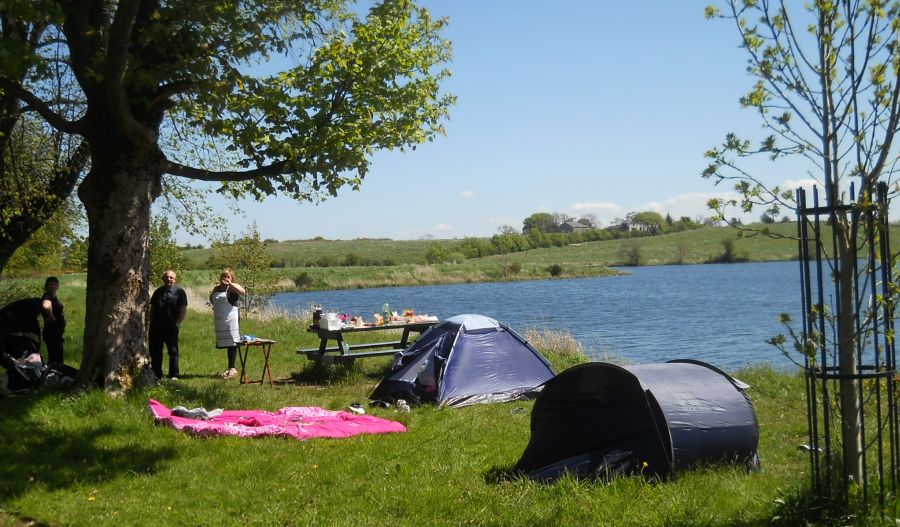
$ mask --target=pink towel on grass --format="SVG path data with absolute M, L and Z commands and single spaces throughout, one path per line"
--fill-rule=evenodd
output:
M 368 415 L 356 415 L 349 412 L 328 410 L 317 407 L 289 407 L 283 408 L 274 413 L 260 410 L 225 410 L 219 415 L 206 420 L 194 419 L 172 415 L 172 410 L 155 400 L 149 399 L 149 407 L 156 420 L 177 429 L 201 436 L 232 435 L 243 437 L 272 436 L 289 436 L 302 440 L 321 437 L 328 438 L 342 438 L 362 434 L 376 434 L 406 431 L 405 425 L 397 422 Z

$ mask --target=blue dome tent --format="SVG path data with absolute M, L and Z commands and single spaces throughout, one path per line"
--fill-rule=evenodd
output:
M 374 390 L 370 398 L 376 400 L 391 400 L 404 399 L 412 403 L 434 403 L 440 406 L 463 406 L 471 404 L 501 402 L 517 399 L 527 395 L 554 375 L 548 361 L 525 340 L 506 325 L 483 315 L 465 314 L 450 318 L 424 332 L 415 343 L 406 350 L 397 353 L 391 371 Z
M 665 363 L 625 366 L 597 362 L 578 365 L 568 369 L 546 383 L 534 404 L 531 416 L 531 438 L 515 468 L 536 480 L 553 481 L 567 472 L 580 479 L 607 478 L 620 474 L 640 474 L 668 478 L 680 471 L 703 464 L 726 462 L 744 463 L 753 468 L 758 466 L 757 452 L 759 429 L 755 412 L 744 391 L 748 386 L 710 365 L 694 360 L 679 360 Z

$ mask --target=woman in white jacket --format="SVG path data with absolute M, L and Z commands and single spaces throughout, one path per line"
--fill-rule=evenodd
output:
M 227 348 L 228 367 L 221 375 L 223 379 L 230 379 L 237 376 L 236 361 L 238 350 L 238 344 L 240 340 L 239 317 L 239 298 L 246 293 L 244 287 L 234 281 L 234 274 L 231 269 L 225 268 L 220 275 L 220 281 L 211 291 L 209 298 L 213 308 L 216 339 L 216 347 L 220 349 Z

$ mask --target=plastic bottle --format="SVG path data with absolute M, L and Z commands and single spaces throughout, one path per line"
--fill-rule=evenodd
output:
M 390 323 L 391 319 L 391 314 L 389 305 L 386 301 L 382 307 L 382 311 L 384 319 L 384 323 L 386 324 Z

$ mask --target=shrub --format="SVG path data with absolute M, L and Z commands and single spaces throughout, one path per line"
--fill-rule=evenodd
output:
M 313 281 L 312 277 L 306 272 L 302 272 L 293 279 L 295 286 L 300 289 L 305 289 L 312 285 Z
M 641 259 L 641 247 L 636 241 L 632 239 L 623 241 L 619 249 L 619 255 L 622 260 L 624 265 L 631 266 L 639 266 Z
M 561 275 L 562 271 L 562 269 L 561 265 L 557 264 L 552 264 L 546 268 L 546 270 L 549 274 L 549 275 L 553 277 L 557 277 Z
M 426 249 L 424 257 L 426 262 L 430 264 L 441 263 L 449 260 L 450 254 L 448 250 L 442 245 L 438 243 L 430 243 Z

